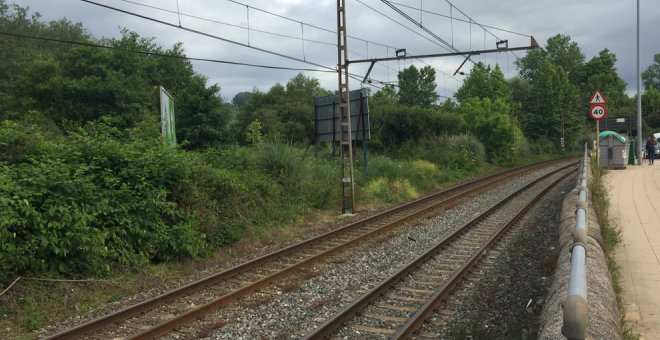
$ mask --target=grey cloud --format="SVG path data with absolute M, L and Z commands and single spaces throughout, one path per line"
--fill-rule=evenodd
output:
M 635 38 L 636 12 L 635 3 L 607 0 L 570 1 L 526 0 L 492 1 L 466 0 L 452 2 L 473 19 L 481 23 L 535 36 L 538 42 L 544 46 L 548 38 L 558 33 L 568 35 L 579 44 L 588 61 L 605 47 L 617 55 L 617 71 L 628 84 L 628 90 L 634 90 L 636 73 Z M 75 22 L 81 22 L 96 37 L 119 37 L 119 27 L 125 27 L 147 37 L 155 37 L 156 42 L 168 48 L 178 41 L 183 42 L 186 53 L 190 56 L 271 65 L 307 68 L 314 67 L 158 24 L 73 0 L 15 0 L 20 5 L 41 12 L 45 21 L 65 17 Z M 301 31 L 300 24 L 261 13 L 259 8 L 333 30 L 336 30 L 336 2 L 331 0 L 241 0 L 251 6 L 249 12 L 251 29 L 259 29 L 331 43 L 336 43 L 336 35 L 305 26 Z M 403 47 L 413 54 L 442 53 L 445 49 L 412 33 L 354 0 L 347 0 L 347 7 L 349 35 L 392 46 Z M 195 69 L 222 87 L 222 96 L 230 100 L 237 92 L 250 91 L 255 87 L 265 92 L 276 82 L 284 84 L 299 72 L 268 70 L 201 62 L 194 62 Z M 409 16 L 422 20 L 424 25 L 460 50 L 494 48 L 496 40 L 487 33 L 486 41 L 479 26 L 456 22 L 452 25 L 449 20 L 407 9 Z M 331 67 L 337 64 L 336 46 L 306 42 L 303 55 L 302 42 L 250 31 L 250 44 Z M 180 12 L 242 26 L 248 26 L 246 7 L 222 0 L 179 0 Z M 660 6 L 652 6 L 649 1 L 642 1 L 642 70 L 649 66 L 655 53 L 660 53 L 660 35 L 655 33 L 660 19 Z M 461 57 L 424 60 L 438 69 L 438 93 L 448 96 L 460 86 L 461 76 L 451 76 L 462 61 Z M 181 16 L 182 25 L 244 43 L 248 43 L 246 31 L 221 24 L 205 22 Z M 352 39 L 349 42 L 350 58 L 393 56 L 394 50 Z M 97 0 L 102 3 L 123 8 L 173 23 L 178 23 L 178 15 L 141 7 L 119 0 Z M 515 75 L 514 54 L 500 54 L 473 57 L 491 64 L 499 63 L 506 76 Z M 372 78 L 387 81 L 396 79 L 396 72 L 412 62 L 387 62 L 388 68 L 378 65 L 372 72 Z M 443 1 L 397 0 L 402 3 L 415 7 L 448 15 L 450 5 Z M 377 0 L 360 0 L 410 27 L 415 26 Z M 490 30 L 500 38 L 509 40 L 509 46 L 523 46 L 529 44 L 528 38 L 500 31 Z M 319 79 L 324 87 L 333 90 L 337 82 L 335 74 L 306 73 Z M 144 4 L 176 10 L 177 1 L 141 0 Z M 350 71 L 362 75 L 366 72 L 366 65 L 352 65 Z M 465 19 L 455 8 L 452 16 Z M 358 81 L 352 81 L 351 86 L 358 87 Z M 525 52 L 516 52 L 517 57 L 523 56 Z M 463 69 L 469 71 L 469 62 Z M 415 60 L 417 66 L 425 65 Z

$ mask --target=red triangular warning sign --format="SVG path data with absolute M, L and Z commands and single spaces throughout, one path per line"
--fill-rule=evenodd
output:
M 590 102 L 591 105 L 598 104 L 606 104 L 606 100 L 605 98 L 602 94 L 598 88 L 592 96 Z

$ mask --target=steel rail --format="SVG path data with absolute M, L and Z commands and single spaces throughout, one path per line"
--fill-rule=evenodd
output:
M 390 209 L 312 238 L 281 249 L 183 286 L 168 292 L 123 309 L 50 336 L 45 339 L 69 339 L 78 338 L 153 309 L 185 296 L 214 285 L 263 265 L 298 250 L 304 249 L 364 226 L 397 214 L 421 204 L 449 195 L 446 199 L 413 214 L 408 214 L 402 218 L 395 219 L 395 223 L 401 223 L 407 220 L 417 218 L 442 205 L 475 192 L 479 192 L 489 185 L 545 166 L 570 160 L 576 157 L 567 157 L 515 168 L 484 177 L 457 184 L 448 188 Z M 275 278 L 267 277 L 253 283 L 257 285 L 251 288 L 247 286 L 226 295 L 227 299 L 235 299 L 250 293 L 291 272 L 294 269 L 288 268 L 277 272 Z M 326 256 L 363 240 L 374 231 L 361 236 L 322 253 Z M 298 268 L 319 259 L 321 254 L 312 257 L 294 264 Z M 227 303 L 216 301 L 211 301 L 216 307 Z M 146 334 L 137 338 L 148 338 Z M 388 223 L 385 227 L 395 224 Z M 209 306 L 207 310 L 213 308 Z
M 358 313 L 396 285 L 422 265 L 435 256 L 444 247 L 451 243 L 465 233 L 469 229 L 516 196 L 537 183 L 558 172 L 575 165 L 571 164 L 544 176 L 530 183 L 516 192 L 504 199 L 457 230 L 441 239 L 436 245 L 403 267 L 396 273 L 381 282 L 350 305 L 345 308 L 323 324 L 305 336 L 304 339 L 320 339 L 329 337 L 345 323 L 355 317 Z M 554 186 L 574 171 L 569 171 L 549 186 L 522 210 L 517 214 L 495 234 L 460 268 L 456 270 L 444 284 L 436 290 L 431 299 L 408 320 L 395 334 L 394 338 L 401 338 L 410 337 L 415 330 L 421 325 L 441 302 L 448 297 L 450 292 L 481 257 L 487 248 L 493 245 L 510 225 L 512 225 L 544 195 Z
M 535 204 L 553 188 L 574 172 L 567 172 L 547 187 L 524 207 L 520 212 L 509 221 L 501 226 L 500 230 L 488 240 L 488 242 L 479 252 L 475 253 L 466 265 L 454 274 L 454 278 L 451 280 L 452 284 L 447 284 L 439 288 L 422 308 L 416 312 L 414 316 L 394 335 L 394 339 L 402 339 L 410 337 L 414 332 L 420 328 L 425 321 L 432 315 L 434 310 L 448 297 L 453 289 L 480 260 L 488 249 L 492 248 L 498 240 L 530 210 Z

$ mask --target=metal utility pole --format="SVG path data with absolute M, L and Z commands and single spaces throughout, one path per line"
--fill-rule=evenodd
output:
M 641 97 L 641 87 L 640 64 L 640 0 L 637 0 L 637 155 L 638 165 L 642 165 L 642 152 L 643 148 L 642 143 L 642 120 Z
M 341 176 L 342 214 L 346 214 L 347 202 L 351 202 L 351 212 L 355 213 L 356 205 L 355 201 L 354 168 L 350 104 L 348 64 L 361 63 L 370 63 L 370 67 L 364 77 L 364 82 L 368 81 L 368 77 L 376 62 L 395 60 L 417 59 L 456 56 L 462 56 L 466 58 L 456 72 L 458 72 L 464 63 L 472 56 L 487 53 L 499 53 L 503 52 L 534 49 L 540 47 L 534 38 L 530 35 L 530 46 L 509 48 L 508 41 L 498 41 L 495 49 L 462 52 L 455 49 L 449 53 L 440 53 L 414 56 L 405 54 L 405 49 L 398 49 L 395 57 L 365 59 L 359 60 L 349 60 L 348 56 L 345 0 L 337 0 L 337 41 L 338 61 L 337 66 L 338 80 L 339 136 L 340 150 L 339 154 L 341 165 Z
M 348 66 L 349 68 L 347 41 L 346 14 L 345 0 L 337 0 L 337 34 L 338 62 L 337 66 L 338 78 L 339 128 L 339 134 L 340 150 L 339 154 L 341 165 L 341 180 L 342 204 L 342 214 L 346 214 L 346 204 L 350 199 L 351 205 L 351 212 L 355 214 L 355 197 L 354 176 L 351 121 L 350 108 L 349 81 Z M 347 177 L 346 167 L 348 167 L 350 177 Z

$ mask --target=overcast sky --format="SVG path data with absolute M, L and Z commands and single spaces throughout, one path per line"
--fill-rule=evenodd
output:
M 272 66 L 308 69 L 334 68 L 337 63 L 336 32 L 336 0 L 178 0 L 99 0 L 93 1 L 178 25 L 204 32 L 239 44 L 211 38 L 76 0 L 6 0 L 40 13 L 45 21 L 66 17 L 73 22 L 80 22 L 95 37 L 120 37 L 120 27 L 132 30 L 145 37 L 155 37 L 156 42 L 167 48 L 181 41 L 189 57 L 213 59 Z M 628 94 L 636 94 L 636 2 L 607 0 L 516 0 L 502 1 L 468 0 L 447 2 L 439 0 L 399 0 L 390 2 L 458 51 L 493 49 L 497 40 L 508 40 L 510 47 L 530 46 L 530 34 L 544 47 L 549 37 L 559 34 L 567 35 L 579 45 L 587 61 L 606 48 L 616 54 L 618 74 L 628 83 Z M 451 49 L 379 0 L 346 0 L 348 37 L 349 60 L 395 56 L 394 48 L 405 48 L 409 55 L 447 53 Z M 229 102 L 237 92 L 254 90 L 267 91 L 276 83 L 284 84 L 301 71 L 279 70 L 194 61 L 195 70 L 220 86 L 222 96 Z M 369 76 L 378 81 L 395 81 L 398 70 L 413 64 L 419 67 L 431 64 L 436 70 L 437 93 L 451 97 L 465 77 L 453 74 L 463 60 L 462 56 L 419 60 L 377 63 Z M 660 53 L 660 6 L 657 1 L 641 0 L 641 70 L 645 70 L 652 62 L 654 54 Z M 508 78 L 516 74 L 515 59 L 525 55 L 525 51 L 485 54 L 472 58 L 493 65 L 498 64 Z M 306 75 L 318 78 L 326 89 L 337 90 L 337 74 L 305 71 Z M 361 79 L 367 71 L 368 64 L 352 64 L 350 70 Z M 265 50 L 310 62 L 308 64 L 261 51 Z M 360 88 L 360 81 L 350 80 L 351 89 Z M 460 71 L 468 72 L 472 64 L 468 61 Z

